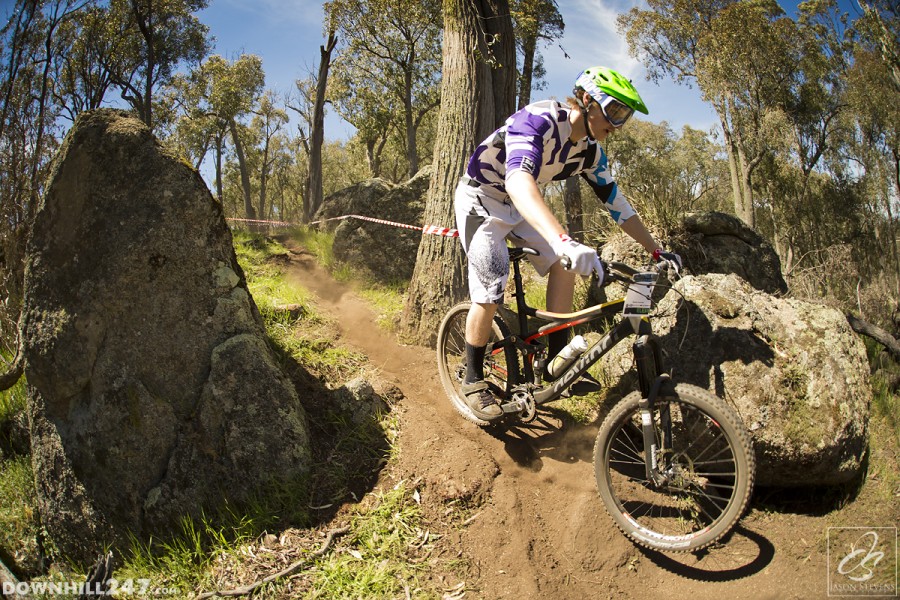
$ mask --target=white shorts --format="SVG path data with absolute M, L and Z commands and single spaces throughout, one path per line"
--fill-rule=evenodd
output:
M 529 247 L 539 252 L 538 256 L 528 256 L 539 275 L 544 276 L 558 259 L 549 244 L 521 215 L 506 195 L 496 198 L 489 195 L 484 188 L 469 185 L 468 177 L 463 177 L 455 192 L 455 210 L 457 227 L 468 261 L 468 279 L 470 299 L 473 303 L 490 304 L 502 304 L 509 273 L 509 260 L 506 239 L 518 247 Z

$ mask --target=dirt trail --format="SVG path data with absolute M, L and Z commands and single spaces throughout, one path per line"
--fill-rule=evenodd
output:
M 400 346 L 393 337 L 378 328 L 367 304 L 317 266 L 313 260 L 299 251 L 293 254 L 291 276 L 317 296 L 320 310 L 337 318 L 343 343 L 363 351 L 383 378 L 403 391 L 399 466 L 402 478 L 419 481 L 423 502 L 437 505 L 455 498 L 482 500 L 469 524 L 441 540 L 441 556 L 466 558 L 470 567 L 465 579 L 466 598 L 572 599 L 591 598 L 691 598 L 695 600 L 730 598 L 827 598 L 826 518 L 753 509 L 725 548 L 697 557 L 693 555 L 663 555 L 639 549 L 620 534 L 604 511 L 595 489 L 591 459 L 597 426 L 567 426 L 550 408 L 528 427 L 516 427 L 499 432 L 481 429 L 462 420 L 444 398 L 432 349 Z

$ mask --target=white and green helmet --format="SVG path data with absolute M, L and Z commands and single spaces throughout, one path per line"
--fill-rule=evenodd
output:
M 577 97 L 580 89 L 586 91 L 601 107 L 608 120 L 616 127 L 621 127 L 631 116 L 636 111 L 649 115 L 647 108 L 633 84 L 626 78 L 619 73 L 606 67 L 596 66 L 584 70 L 577 78 L 575 84 L 575 92 Z M 580 104 L 582 98 L 578 98 Z

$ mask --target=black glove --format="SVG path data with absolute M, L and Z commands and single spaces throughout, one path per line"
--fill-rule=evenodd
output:
M 668 262 L 675 268 L 676 272 L 680 272 L 683 267 L 683 263 L 681 257 L 676 253 L 664 251 L 658 247 L 653 253 L 653 258 L 655 261 L 659 261 L 663 260 Z

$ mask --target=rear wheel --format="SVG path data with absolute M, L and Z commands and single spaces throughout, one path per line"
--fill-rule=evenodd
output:
M 679 552 L 695 551 L 710 545 L 730 531 L 744 512 L 752 491 L 755 473 L 755 460 L 749 436 L 736 413 L 718 398 L 707 391 L 687 384 L 680 384 L 674 387 L 674 394 L 656 399 L 653 416 L 656 456 L 664 481 L 654 481 L 647 477 L 639 392 L 633 392 L 616 405 L 604 421 L 599 431 L 594 452 L 594 467 L 600 497 L 617 526 L 630 538 L 639 544 L 658 551 Z
M 437 347 L 438 370 L 443 387 L 454 408 L 466 419 L 481 426 L 489 425 L 490 421 L 486 421 L 477 417 L 467 406 L 461 387 L 466 370 L 465 322 L 472 303 L 465 302 L 455 306 L 448 311 L 438 330 Z M 484 361 L 485 380 L 499 397 L 505 396 L 509 389 L 509 364 L 518 359 L 514 348 L 505 348 L 492 352 L 487 352 Z M 491 330 L 489 345 L 509 336 L 509 329 L 501 319 L 495 316 Z

